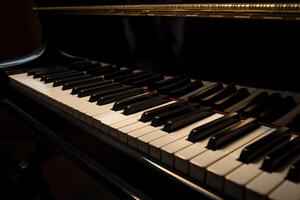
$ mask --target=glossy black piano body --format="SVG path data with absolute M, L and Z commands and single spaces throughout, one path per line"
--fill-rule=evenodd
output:
M 190 11 L 182 12 L 175 9 L 164 10 L 157 4 L 144 8 L 140 6 L 136 10 L 116 9 L 110 14 L 105 6 L 114 2 L 103 3 L 104 8 L 93 8 L 94 2 L 88 3 L 88 8 L 84 9 L 85 3 L 79 2 L 67 4 L 60 2 L 53 3 L 37 1 L 36 11 L 41 19 L 46 47 L 46 52 L 38 59 L 28 64 L 6 68 L 9 73 L 43 65 L 63 64 L 83 58 L 135 69 L 142 69 L 168 75 L 177 75 L 190 77 L 203 80 L 215 81 L 258 88 L 270 89 L 288 92 L 299 92 L 299 86 L 300 82 L 297 71 L 300 28 L 298 16 L 300 5 L 296 4 L 298 11 L 288 12 L 230 12 Z M 172 197 L 180 197 L 188 199 L 201 198 L 226 198 L 226 196 L 149 157 L 126 146 L 87 124 L 67 114 L 56 108 L 47 106 L 46 102 L 29 95 L 27 91 L 12 84 L 7 83 L 4 87 L 5 92 L 3 96 L 2 104 L 12 108 L 38 131 L 38 140 L 51 146 L 57 152 L 62 153 L 73 160 L 97 179 L 106 180 L 118 189 L 121 198 L 145 198 L 164 199 Z M 52 6 L 67 6 L 58 9 Z M 75 5 L 74 9 L 69 7 Z

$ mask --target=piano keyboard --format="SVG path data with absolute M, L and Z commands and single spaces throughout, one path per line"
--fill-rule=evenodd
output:
M 11 82 L 23 87 L 36 97 L 79 119 L 100 130 L 102 134 L 107 134 L 134 149 L 163 163 L 171 168 L 184 174 L 196 182 L 200 182 L 233 199 L 300 199 L 300 138 L 287 128 L 281 128 L 271 125 L 285 118 L 289 113 L 293 113 L 294 118 L 288 125 L 299 131 L 299 116 L 295 110 L 299 110 L 296 98 L 279 93 L 258 89 L 194 80 L 184 77 L 166 77 L 160 74 L 95 63 L 79 63 L 66 67 L 39 68 L 30 70 L 26 73 L 10 75 Z

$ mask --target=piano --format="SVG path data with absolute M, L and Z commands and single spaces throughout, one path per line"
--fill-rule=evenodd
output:
M 1 63 L 1 106 L 8 107 L 36 131 L 36 140 L 40 145 L 49 147 L 52 152 L 65 156 L 98 181 L 104 180 L 114 188 L 120 199 L 169 199 L 173 198 L 196 199 L 300 199 L 300 80 L 297 68 L 299 64 L 300 4 L 295 1 L 280 2 L 274 1 L 249 2 L 241 1 L 156 1 L 152 3 L 148 1 L 61 1 L 36 0 L 33 9 L 38 15 L 43 27 L 43 39 L 39 48 L 26 58 Z M 52 154 L 45 153 L 43 160 L 50 159 Z

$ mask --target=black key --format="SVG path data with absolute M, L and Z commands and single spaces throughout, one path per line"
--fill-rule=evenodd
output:
M 92 77 L 84 79 L 83 79 L 70 82 L 63 84 L 62 90 L 66 90 L 71 89 L 77 86 L 79 86 L 83 84 L 98 82 L 102 81 L 103 79 L 100 77 Z
M 105 80 L 103 81 L 96 82 L 85 84 L 83 84 L 79 86 L 75 86 L 72 91 L 71 94 L 78 94 L 80 90 L 89 88 L 103 85 L 107 84 L 112 83 L 112 80 Z
M 174 97 L 179 97 L 184 95 L 197 89 L 202 86 L 203 86 L 202 82 L 198 80 L 196 81 L 195 81 L 189 84 L 175 89 L 169 92 L 168 93 L 169 96 Z
M 246 88 L 242 88 L 240 89 L 231 95 L 225 98 L 214 103 L 213 107 L 220 110 L 223 110 L 231 106 L 245 98 L 250 94 Z
M 124 115 L 128 115 L 136 113 L 150 108 L 153 107 L 166 103 L 170 100 L 167 99 L 167 96 L 160 96 L 156 97 L 143 101 L 127 105 L 128 106 L 125 106 L 123 113 Z
M 200 92 L 188 98 L 189 101 L 192 102 L 198 102 L 202 99 L 215 93 L 221 90 L 222 88 L 223 90 L 223 85 L 221 83 L 218 83 L 214 84 L 209 87 L 208 87 Z
M 48 69 L 52 69 L 48 67 L 43 67 L 45 68 L 35 68 L 28 71 L 27 74 L 29 76 L 33 75 L 38 72 L 42 72 L 47 70 Z
M 189 125 L 195 122 L 210 116 L 214 113 L 207 111 L 203 111 L 203 109 L 194 109 L 196 110 L 192 110 L 192 111 L 180 116 L 174 118 L 166 121 L 166 122 L 163 129 L 166 132 L 170 133 L 175 131 L 179 129 Z
M 153 73 L 151 72 L 146 72 L 141 74 L 128 78 L 122 80 L 122 82 L 129 84 L 131 84 L 136 81 L 140 80 L 144 80 L 143 79 L 153 75 Z
M 258 103 L 245 108 L 246 109 L 242 110 L 242 114 L 245 116 L 258 117 L 260 113 L 261 113 L 271 108 L 275 105 L 280 101 L 282 100 L 280 95 L 279 93 L 275 93 L 266 98 L 265 100 Z
M 299 183 L 300 181 L 300 158 L 299 160 L 293 163 L 290 168 L 287 176 L 287 179 L 296 183 Z
M 160 80 L 148 85 L 148 89 L 151 90 L 155 90 L 161 87 L 163 87 L 174 83 L 183 79 L 185 77 L 172 77 L 172 78 Z
M 98 69 L 94 71 L 93 71 L 88 72 L 96 76 L 104 75 L 114 72 L 119 71 L 120 69 L 119 67 L 111 66 L 104 66 L 106 67 L 101 67 Z
M 148 85 L 150 83 L 163 79 L 163 76 L 160 74 L 155 74 L 150 76 L 149 76 L 142 79 L 141 80 L 133 81 L 132 84 L 137 87 L 142 87 Z
M 107 91 L 118 88 L 122 88 L 121 87 L 119 83 L 110 82 L 112 83 L 102 84 L 104 85 L 99 85 L 92 87 L 88 87 L 90 88 L 83 89 L 78 92 L 78 97 L 84 97 L 92 95 L 100 92 Z
M 292 140 L 287 144 L 279 148 L 267 155 L 264 159 L 261 169 L 265 171 L 270 172 L 276 171 L 287 165 L 287 164 L 296 158 L 300 156 L 299 152 L 300 150 L 300 138 L 298 137 Z
M 285 97 L 283 100 L 272 106 L 273 107 L 259 114 L 258 118 L 263 122 L 267 123 L 271 123 L 281 117 L 297 105 L 293 98 L 289 96 L 290 97 Z
M 212 150 L 216 150 L 232 142 L 245 135 L 250 133 L 253 130 L 259 127 L 260 126 L 256 121 L 254 118 L 249 118 L 228 129 L 228 130 L 223 131 L 214 135 L 210 138 L 208 143 L 207 148 Z
M 92 102 L 98 101 L 100 97 L 107 95 L 116 93 L 117 92 L 121 92 L 129 90 L 133 88 L 133 86 L 126 86 L 118 87 L 118 86 L 116 87 L 103 89 L 98 92 L 93 93 L 90 97 L 89 101 Z
M 104 76 L 105 79 L 114 79 L 122 76 L 127 75 L 132 73 L 132 70 L 130 69 L 124 69 L 126 70 L 122 70 L 114 72 L 109 73 L 105 75 Z
M 108 103 L 112 103 L 114 102 L 122 99 L 131 97 L 145 93 L 143 92 L 145 91 L 141 88 L 134 88 L 132 89 L 115 93 L 104 96 L 99 97 L 97 103 L 99 105 L 103 105 Z
M 77 77 L 77 75 L 73 77 L 67 78 L 62 79 L 54 81 L 53 86 L 54 87 L 60 86 L 64 84 L 64 83 L 71 82 L 77 80 L 79 80 L 85 78 L 91 77 L 93 76 L 89 74 L 86 74 L 82 75 L 78 75 Z
M 120 76 L 116 78 L 114 78 L 114 80 L 120 82 L 127 79 L 142 75 L 142 74 L 146 74 L 148 72 L 140 71 L 139 72 L 131 73 L 126 75 Z
M 213 94 L 202 99 L 201 98 L 201 103 L 203 103 L 205 105 L 210 105 L 217 101 L 222 99 L 230 95 L 236 91 L 236 87 L 234 85 L 230 85 Z
M 186 106 L 182 106 L 178 108 L 164 112 L 153 117 L 151 124 L 151 125 L 155 127 L 159 126 L 163 124 L 168 120 L 172 118 L 176 117 L 180 115 L 182 115 L 190 111 L 195 106 L 193 105 L 190 105 Z
M 247 107 L 260 102 L 263 101 L 269 97 L 267 96 L 269 96 L 267 92 L 261 92 L 261 93 L 245 102 L 235 109 L 235 112 L 240 112 L 246 108 Z
M 124 109 L 127 105 L 143 101 L 147 99 L 154 98 L 152 97 L 157 97 L 158 95 L 158 93 L 147 93 L 149 94 L 142 95 L 135 97 L 128 98 L 120 101 L 116 102 L 113 107 L 112 110 L 116 111 Z
M 33 75 L 33 78 L 38 78 L 45 74 L 57 73 L 59 72 L 71 70 L 66 68 L 65 68 L 61 66 L 50 66 L 52 67 L 39 68 L 30 70 L 28 73 L 28 75 Z
M 184 78 L 175 82 L 162 87 L 159 87 L 157 90 L 158 92 L 162 94 L 166 94 L 170 91 L 182 86 L 187 85 L 191 83 L 191 80 L 188 78 Z
M 144 122 L 148 122 L 152 120 L 153 117 L 162 113 L 179 108 L 181 105 L 182 107 L 184 103 L 187 103 L 185 102 L 178 102 L 174 103 L 164 106 L 154 109 L 144 112 L 141 117 L 140 121 Z
M 58 78 L 72 77 L 73 75 L 84 74 L 84 72 L 80 72 L 71 70 L 69 70 L 65 72 L 54 73 L 43 75 L 41 77 L 41 81 L 43 81 L 47 83 L 53 82 L 55 80 L 60 79 Z
M 287 129 L 283 128 L 285 129 L 278 130 L 264 137 L 249 145 L 244 148 L 243 149 L 238 160 L 247 164 L 253 162 L 259 158 L 260 158 L 270 152 L 286 144 L 290 141 L 291 136 L 290 134 L 286 134 Z
M 195 143 L 212 135 L 213 134 L 223 130 L 235 124 L 241 120 L 237 117 L 239 115 L 236 113 L 232 113 L 217 119 L 213 121 L 198 127 L 194 128 L 190 133 L 187 140 Z

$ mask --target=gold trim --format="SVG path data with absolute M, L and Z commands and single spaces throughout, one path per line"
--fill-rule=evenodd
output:
M 76 15 L 106 15 L 129 16 L 165 16 L 188 17 L 202 17 L 225 18 L 232 18 L 247 19 L 251 18 L 258 19 L 287 20 L 300 20 L 300 3 L 230 3 L 232 4 L 224 3 L 208 3 L 206 4 L 151 4 L 129 5 L 113 5 L 91 6 L 77 6 L 55 7 L 34 7 L 33 9 L 42 13 Z

